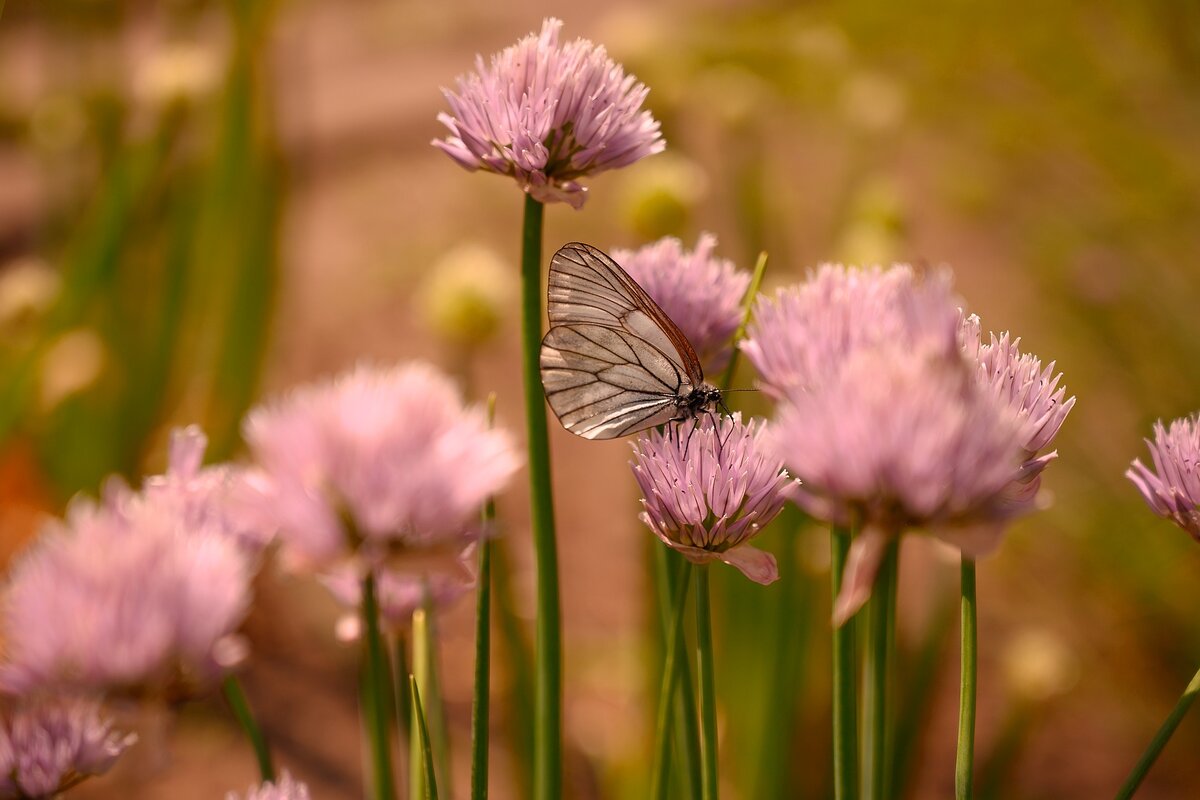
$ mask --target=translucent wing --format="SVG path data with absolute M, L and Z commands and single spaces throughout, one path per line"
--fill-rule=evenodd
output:
M 562 424 L 572 432 L 589 439 L 612 439 L 669 421 L 679 413 L 680 401 L 703 383 L 703 373 L 698 359 L 688 340 L 651 298 L 609 256 L 586 244 L 570 243 L 555 253 L 550 266 L 548 310 L 551 326 L 542 344 L 540 364 L 542 380 L 548 402 Z
M 551 327 L 568 324 L 585 323 L 621 329 L 642 340 L 674 362 L 686 377 L 691 387 L 699 387 L 703 382 L 703 372 L 697 355 L 685 336 L 674 323 L 630 276 L 606 254 L 584 243 L 569 243 L 557 251 L 551 261 L 548 285 L 548 313 Z
M 576 434 L 589 439 L 615 438 L 669 421 L 677 414 L 677 398 L 691 390 L 687 377 L 673 359 L 643 339 L 622 328 L 589 323 L 554 325 L 543 340 L 540 361 L 542 382 L 550 406 L 564 427 Z

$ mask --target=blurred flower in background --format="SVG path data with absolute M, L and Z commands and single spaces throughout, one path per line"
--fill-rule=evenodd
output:
M 117 733 L 109 721 L 101 717 L 99 704 L 93 701 L 67 696 L 58 697 L 41 696 L 17 701 L 8 701 L 0 712 L 0 798 L 35 800 L 54 798 L 89 777 L 106 773 L 122 752 L 136 740 L 136 736 Z
M 6 690 L 23 693 L 37 688 L 68 685 L 125 692 L 149 691 L 160 696 L 188 695 L 194 685 L 210 682 L 245 657 L 245 648 L 235 633 L 249 609 L 254 562 L 230 536 L 210 521 L 189 522 L 164 504 L 154 503 L 117 486 L 103 505 L 79 499 L 69 508 L 65 522 L 52 521 L 11 569 L 4 611 L 5 662 L 0 672 Z
M 751 280 L 751 274 L 736 269 L 732 261 L 714 256 L 717 243 L 715 235 L 702 232 L 693 251 L 685 250 L 680 240 L 668 237 L 636 250 L 614 249 L 611 255 L 679 327 L 695 350 L 706 372 L 712 374 L 725 366 L 732 351 L 731 338 L 742 320 L 741 302 Z
M 437 117 L 450 131 L 449 137 L 432 142 L 463 167 L 473 171 L 479 169 L 515 178 L 522 189 L 540 202 L 565 202 L 579 209 L 586 199 L 586 190 L 577 179 L 630 164 L 665 149 L 658 122 L 641 106 L 649 90 L 608 57 L 604 48 L 582 38 L 560 46 L 561 20 L 548 18 L 537 35 L 532 34 L 493 57 L 489 67 L 479 55 L 474 73 L 458 78 L 458 92 L 443 90 L 452 112 Z
M 1166 426 L 1160 421 L 1154 425 L 1154 441 L 1146 440 L 1152 459 L 1153 469 L 1148 468 L 1138 459 L 1134 460 L 1125 475 L 1138 488 L 1146 502 L 1155 513 L 1174 522 L 1196 539 L 1200 541 L 1200 414 L 1185 418 L 1176 419 Z
M 441 560 L 423 565 L 431 569 L 423 569 L 420 561 L 415 559 L 403 569 L 379 568 L 375 570 L 377 602 L 382 623 L 387 628 L 393 630 L 410 626 L 414 612 L 426 604 L 434 608 L 446 607 L 475 587 L 473 568 L 477 559 L 474 547 L 469 547 L 459 554 L 458 570 L 454 572 L 453 563 Z M 341 567 L 322 574 L 320 580 L 339 602 L 350 610 L 338 620 L 336 632 L 341 641 L 357 640 L 361 635 L 362 617 L 360 611 L 362 592 L 362 577 L 351 567 Z
M 634 444 L 633 473 L 643 494 L 641 519 L 662 542 L 699 565 L 715 560 L 730 564 L 756 583 L 767 584 L 779 579 L 775 557 L 748 544 L 783 508 L 787 491 L 794 483 L 780 461 L 763 448 L 763 424 L 757 420 L 742 424 L 740 412 L 716 421 L 708 416 L 639 437 Z
M 520 465 L 508 433 L 489 428 L 482 409 L 465 406 L 453 382 L 428 365 L 416 363 L 391 368 L 362 366 L 337 378 L 297 389 L 282 398 L 252 410 L 245 422 L 245 437 L 260 468 L 250 479 L 250 512 L 264 532 L 278 531 L 282 556 L 293 565 L 326 570 L 352 560 L 358 569 L 389 564 L 402 568 L 408 559 L 440 557 L 445 569 L 454 570 L 460 552 L 479 537 L 479 511 L 486 499 L 500 491 Z
M 642 239 L 657 239 L 665 236 L 682 234 L 696 213 L 696 208 L 708 193 L 709 179 L 703 167 L 695 161 L 675 153 L 666 153 L 627 173 L 621 192 L 623 214 L 630 228 Z
M 472 350 L 489 342 L 508 313 L 516 297 L 515 269 L 494 250 L 482 244 L 464 243 L 447 252 L 430 267 L 429 274 L 420 292 L 419 306 L 431 330 L 445 341 L 463 349 Z

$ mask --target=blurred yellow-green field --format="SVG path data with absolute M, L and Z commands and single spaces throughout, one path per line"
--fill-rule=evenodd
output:
M 1080 799 L 1112 796 L 1200 662 L 1200 549 L 1183 533 L 1151 513 L 1123 474 L 1156 421 L 1200 411 L 1200 5 L 1164 0 L 1135 3 L 752 2 L 558 4 L 172 0 L 160 3 L 8 0 L 0 25 L 0 549 L 10 556 L 77 492 L 96 494 L 106 476 L 161 472 L 170 426 L 198 422 L 209 432 L 211 459 L 241 456 L 240 418 L 259 399 L 361 362 L 429 359 L 459 377 L 475 399 L 496 391 L 499 423 L 521 432 L 517 290 L 521 197 L 509 180 L 464 172 L 430 145 L 446 107 L 440 87 L 557 14 L 567 38 L 590 37 L 651 88 L 647 104 L 662 124 L 667 152 L 592 180 L 585 208 L 548 207 L 545 252 L 573 239 L 608 249 L 713 231 L 721 253 L 748 270 L 761 249 L 770 253 L 767 287 L 789 284 L 822 262 L 948 264 L 971 311 L 1059 368 L 1078 403 L 1055 443 L 1060 457 L 1044 477 L 1050 507 L 1015 524 L 998 555 L 980 563 L 979 797 Z M 643 797 L 657 689 L 657 625 L 647 564 L 652 538 L 640 523 L 627 442 L 583 442 L 551 424 L 565 624 L 566 797 Z M 723 792 L 727 798 L 829 797 L 828 552 L 823 533 L 791 513 L 766 535 L 784 578 L 766 589 L 722 573 L 715 581 Z M 361 797 L 363 762 L 358 739 L 357 654 L 332 636 L 339 610 L 321 587 L 269 568 L 258 579 L 244 683 L 283 764 L 309 783 L 314 798 Z M 900 596 L 896 796 L 953 797 L 957 694 L 957 565 L 928 539 L 906 539 Z M 172 712 L 127 709 L 141 740 L 109 774 L 79 787 L 76 798 L 220 797 L 255 780 L 254 758 L 216 698 Z M 494 634 L 493 797 L 526 797 L 520 688 L 510 678 L 526 629 Z M 474 605 L 464 599 L 439 622 L 456 796 L 466 796 Z M 498 501 L 515 620 L 530 621 L 534 585 L 524 485 Z M 1200 719 L 1187 717 L 1137 797 L 1200 797 Z M 750 396 L 743 409 L 768 414 L 767 401 Z

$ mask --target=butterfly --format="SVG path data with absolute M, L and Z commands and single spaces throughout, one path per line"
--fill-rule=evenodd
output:
M 548 285 L 548 311 L 550 327 L 541 344 L 540 368 L 543 387 L 550 406 L 565 429 L 587 439 L 612 439 L 672 421 L 686 421 L 722 405 L 722 390 L 706 382 L 696 352 L 680 329 L 652 299 L 611 257 L 589 245 L 572 241 L 557 251 L 551 260 Z

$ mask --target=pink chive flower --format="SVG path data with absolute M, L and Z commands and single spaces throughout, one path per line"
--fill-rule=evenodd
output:
M 307 787 L 304 783 L 295 779 L 285 770 L 275 782 L 265 782 L 256 787 L 251 787 L 244 796 L 244 800 L 311 800 L 311 796 Z M 242 796 L 230 791 L 226 796 L 226 800 L 243 800 Z
M 751 280 L 750 274 L 736 269 L 732 261 L 714 256 L 717 240 L 712 234 L 703 233 L 692 252 L 685 251 L 679 239 L 667 237 L 635 251 L 614 249 L 613 257 L 654 300 L 680 328 L 695 349 L 707 372 L 715 372 L 725 367 L 731 352 L 731 339 L 742 319 L 741 302 Z
M 1146 440 L 1153 463 L 1152 470 L 1136 458 L 1124 475 L 1136 486 L 1151 509 L 1158 515 L 1171 520 L 1200 542 L 1200 413 L 1190 417 L 1176 419 L 1166 428 L 1160 420 L 1154 427 L 1154 441 Z
M 778 399 L 795 387 L 813 387 L 838 371 L 850 351 L 881 346 L 952 352 L 957 346 L 961 302 L 953 292 L 949 273 L 942 271 L 922 279 L 909 266 L 863 268 L 823 265 L 802 284 L 780 290 L 772 297 L 762 297 L 756 302 L 746 338 L 740 346 L 760 375 L 765 390 Z
M 795 485 L 780 461 L 762 447 L 763 425 L 756 421 L 743 424 L 739 413 L 714 423 L 710 417 L 639 437 L 634 445 L 633 473 L 643 494 L 641 519 L 664 543 L 700 565 L 715 560 L 734 566 L 751 580 L 768 585 L 779 577 L 775 557 L 747 543 L 782 510 L 787 489 Z
M 378 566 L 386 555 L 452 559 L 479 536 L 479 511 L 486 498 L 501 491 L 520 464 L 508 433 L 489 429 L 483 410 L 465 407 L 452 381 L 425 364 L 384 368 L 363 366 L 335 379 L 298 389 L 281 399 L 251 411 L 244 425 L 245 437 L 261 469 L 248 481 L 255 494 L 250 504 L 261 528 L 278 531 L 283 556 L 294 565 L 327 570 L 356 557 Z
M 859 520 L 864 528 L 851 547 L 843 592 L 834 609 L 838 625 L 865 604 L 887 540 L 909 528 L 924 528 L 976 558 L 997 545 L 1005 522 L 1032 507 L 1032 497 L 1012 497 L 1005 491 L 1020 469 L 1025 428 L 1015 412 L 976 384 L 960 357 L 876 347 L 851 354 L 841 371 L 816 389 L 790 391 L 773 429 L 773 445 L 802 483 L 791 496 L 813 516 L 845 525 Z
M 194 524 L 160 504 L 130 495 L 118 508 L 77 501 L 70 507 L 65 521 L 49 523 L 29 549 L 15 562 L 6 587 L 2 621 L 6 661 L 0 668 L 0 683 L 10 692 L 24 693 L 40 687 L 75 686 L 98 690 L 126 691 L 146 687 L 175 692 L 216 678 L 245 654 L 236 631 L 248 611 L 254 560 L 219 526 L 210 522 Z
M 0 798 L 17 798 L 35 800 L 54 798 L 89 777 L 105 773 L 125 749 L 136 740 L 136 736 L 116 734 L 108 720 L 102 719 L 98 703 L 70 696 L 40 696 L 9 702 L 0 713 Z
M 1076 402 L 1076 397 L 1066 398 L 1066 389 L 1061 385 L 1062 373 L 1055 373 L 1055 361 L 1043 366 L 1040 358 L 1019 350 L 1020 338 L 1013 338 L 1006 332 L 998 337 L 992 332 L 987 342 L 983 342 L 979 317 L 971 314 L 963 320 L 961 331 L 963 351 L 969 362 L 978 365 L 977 376 L 982 385 L 1015 411 L 1023 422 L 1024 438 L 1021 442 L 1024 459 L 1018 474 L 1009 487 L 1010 496 L 1016 499 L 1034 497 L 1040 487 L 1041 472 L 1057 455 L 1057 451 L 1041 454 L 1052 442 Z
M 610 59 L 604 48 L 582 38 L 560 46 L 561 20 L 547 18 L 539 34 L 531 34 L 491 58 L 490 66 L 478 55 L 475 72 L 458 78 L 458 91 L 442 90 L 452 112 L 439 114 L 437 119 L 449 129 L 450 136 L 431 142 L 467 170 L 483 170 L 514 178 L 524 191 L 540 202 L 565 202 L 579 209 L 586 199 L 586 190 L 577 179 L 628 165 L 665 149 L 658 122 L 642 106 L 649 90 Z

